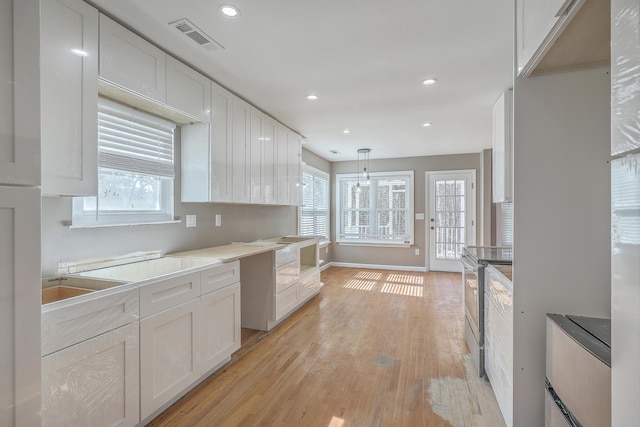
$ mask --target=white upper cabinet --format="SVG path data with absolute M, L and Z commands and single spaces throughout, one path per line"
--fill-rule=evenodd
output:
M 528 76 L 533 71 L 586 0 L 517 0 L 517 13 L 516 32 L 518 76 Z
M 204 122 L 209 122 L 211 118 L 211 81 L 206 77 L 171 56 L 167 56 L 166 69 L 166 103 L 171 107 L 188 114 Z
M 39 49 L 39 25 L 38 2 L 19 0 L 0 2 L 0 184 L 35 186 L 40 185 L 40 127 L 34 124 L 39 122 L 40 91 L 38 82 L 40 78 Z
M 251 145 L 250 136 L 251 116 L 250 105 L 246 102 L 235 96 L 232 101 L 232 138 L 233 142 L 232 147 L 232 201 L 235 203 L 251 203 Z
M 210 123 L 182 126 L 181 143 L 182 161 L 182 202 L 231 202 L 233 181 L 232 173 L 233 155 L 232 123 L 233 105 L 233 97 L 231 93 L 215 83 L 211 83 L 210 98 L 211 102 Z
M 512 90 L 507 90 L 502 94 L 493 107 L 493 132 L 492 155 L 492 198 L 494 203 L 509 202 L 513 201 L 512 190 Z
M 276 129 L 277 155 L 276 171 L 277 185 L 277 205 L 289 205 L 290 203 L 289 164 L 288 136 L 289 130 L 282 125 L 278 124 Z
M 288 134 L 288 150 L 289 160 L 288 164 L 290 196 L 290 205 L 297 206 L 302 205 L 302 187 L 301 164 L 301 157 L 302 137 L 295 133 L 290 131 Z
M 136 93 L 160 102 L 164 103 L 166 98 L 166 61 L 167 55 L 160 49 L 118 24 L 101 13 L 100 18 L 100 56 L 99 73 L 101 78 Z
M 211 148 L 211 161 L 212 165 L 211 178 L 211 197 L 212 201 L 223 202 L 232 202 L 232 190 L 233 180 L 232 175 L 233 153 L 232 123 L 233 117 L 233 96 L 230 92 L 216 84 L 212 83 L 211 97 L 212 101 L 211 114 L 211 131 L 212 135 Z
M 275 164 L 277 160 L 275 147 L 276 129 L 276 122 L 257 109 L 251 107 L 251 128 L 250 132 L 251 144 L 251 176 L 250 180 L 251 184 L 251 203 L 256 204 L 276 204 L 276 199 L 275 189 L 276 179 L 275 175 L 276 171 Z
M 98 11 L 81 0 L 49 0 L 41 3 L 41 77 L 42 191 L 44 195 L 95 195 L 97 191 L 97 111 L 98 89 L 97 85 L 98 71 Z

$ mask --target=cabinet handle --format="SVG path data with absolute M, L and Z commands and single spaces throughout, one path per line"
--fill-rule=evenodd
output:
M 565 0 L 558 11 L 555 15 L 556 18 L 560 17 L 567 14 L 574 4 L 577 3 L 577 0 Z

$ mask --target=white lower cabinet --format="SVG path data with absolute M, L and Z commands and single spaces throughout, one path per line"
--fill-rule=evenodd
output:
M 320 277 L 320 272 L 318 268 L 301 274 L 299 281 L 299 293 L 300 301 L 304 301 L 314 295 L 320 290 L 322 285 Z
M 239 349 L 241 344 L 240 283 L 236 283 L 205 295 L 201 297 L 202 321 L 202 374 L 206 373 L 230 357 L 231 353 Z
M 143 420 L 201 377 L 200 326 L 200 299 L 196 299 L 149 317 L 140 321 L 140 341 L 141 417 Z
M 42 426 L 136 426 L 139 421 L 139 348 L 138 323 L 136 322 L 116 329 L 46 356 L 42 360 Z
M 275 297 L 275 319 L 277 323 L 279 321 L 288 314 L 298 305 L 299 299 L 299 287 L 297 281 L 296 283 L 279 293 Z

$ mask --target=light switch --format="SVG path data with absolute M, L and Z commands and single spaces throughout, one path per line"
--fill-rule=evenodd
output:
M 220 214 L 216 214 L 215 217 L 215 225 L 216 227 L 220 227 L 221 225 L 221 216 Z
M 421 249 L 417 248 L 415 250 L 415 255 L 420 255 L 420 250 Z
M 196 227 L 196 215 L 186 215 L 186 227 L 189 228 Z
M 425 218 L 425 214 L 423 213 L 416 213 L 415 215 L 415 219 L 418 220 L 424 220 Z

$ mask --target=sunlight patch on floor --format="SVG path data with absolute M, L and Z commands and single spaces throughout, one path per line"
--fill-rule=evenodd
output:
M 340 427 L 344 426 L 345 422 L 344 419 L 334 416 L 331 420 L 328 426 L 329 427 Z
M 375 286 L 376 282 L 372 281 L 364 280 L 351 280 L 346 283 L 345 282 L 344 288 L 355 289 L 359 290 L 372 291 Z
M 382 277 L 383 273 L 376 272 L 372 271 L 360 271 L 354 276 L 358 279 L 374 280 L 380 280 Z
M 408 296 L 423 297 L 423 287 L 419 286 L 407 285 L 395 283 L 387 283 L 389 282 L 383 284 L 381 292 L 386 293 Z
M 404 274 L 389 274 L 387 278 L 388 281 L 398 283 L 405 283 L 417 285 L 421 285 L 424 284 L 424 278 L 423 276 Z

